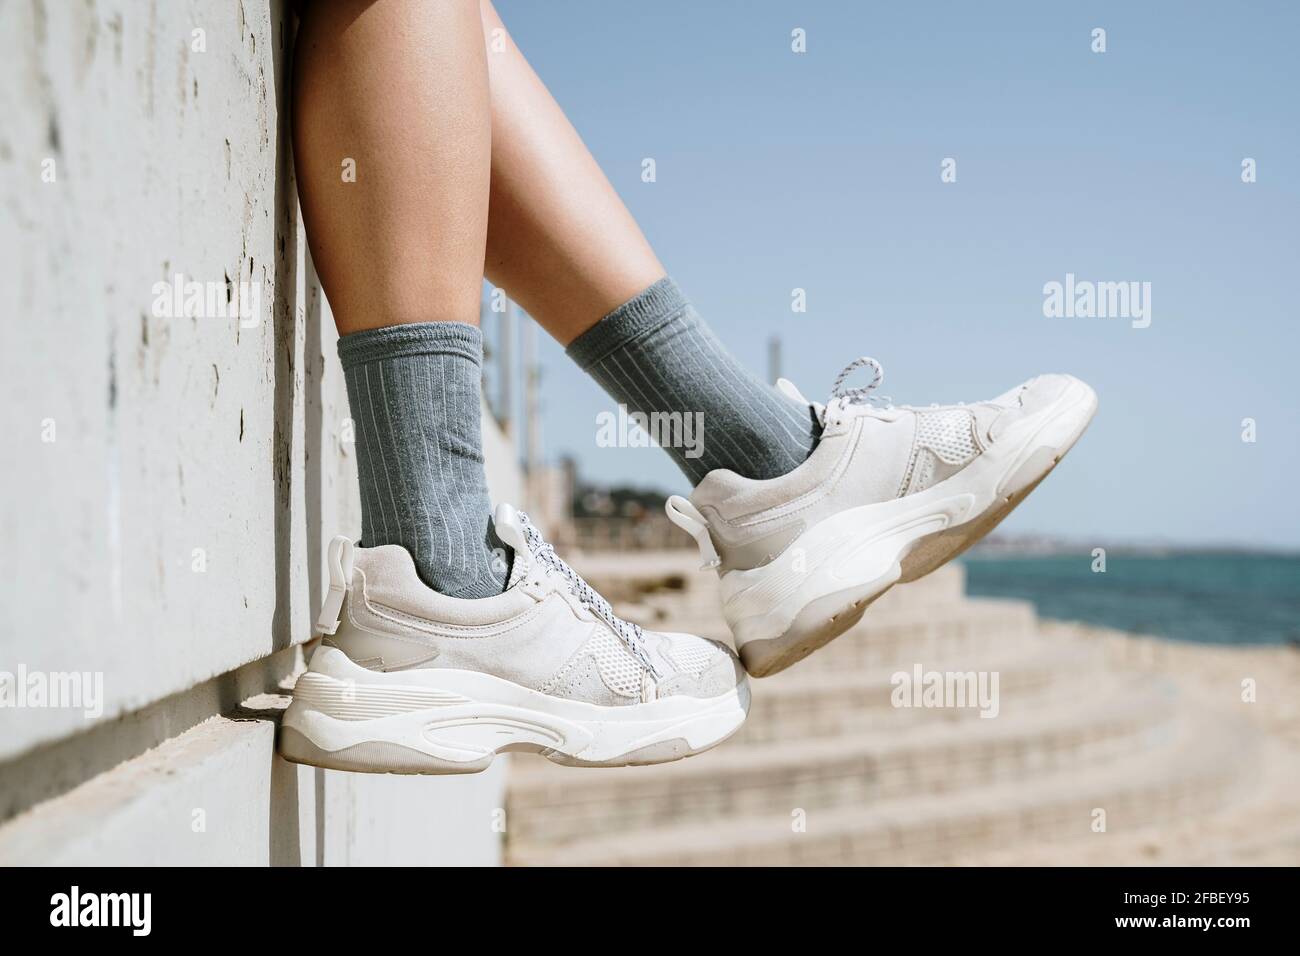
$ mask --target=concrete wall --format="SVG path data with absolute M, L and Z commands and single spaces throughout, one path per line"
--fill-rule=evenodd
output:
M 0 528 L 8 605 L 0 631 L 0 673 L 79 676 L 103 695 L 68 706 L 0 706 L 0 822 L 0 859 L 207 863 L 494 862 L 499 851 L 489 812 L 500 805 L 501 769 L 471 781 L 393 781 L 292 768 L 271 755 L 273 706 L 239 709 L 252 696 L 275 691 L 300 660 L 321 590 L 323 541 L 359 530 L 353 450 L 342 438 L 347 409 L 331 317 L 310 265 L 298 209 L 286 126 L 292 18 L 282 1 L 8 0 L 0 5 L 0 186 L 4 210 L 0 231 L 0 417 L 6 450 Z M 518 500 L 520 485 L 509 446 L 494 432 L 487 441 L 493 491 Z M 202 307 L 169 311 L 177 275 L 202 284 Z

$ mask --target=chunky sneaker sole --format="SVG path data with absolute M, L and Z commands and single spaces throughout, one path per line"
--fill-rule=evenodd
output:
M 556 555 L 525 515 L 502 503 L 494 516 L 495 530 L 514 553 L 506 591 L 490 598 L 462 599 L 438 594 L 420 580 L 409 552 L 396 544 L 362 549 L 343 537 L 334 538 L 328 553 L 329 587 L 317 625 L 323 635 L 296 687 L 280 728 L 279 751 L 289 761 L 330 769 L 381 773 L 434 774 L 475 772 L 488 768 L 497 752 L 533 752 L 559 764 L 601 767 L 659 763 L 694 755 L 721 743 L 743 724 L 751 698 L 741 663 L 727 646 L 692 635 L 647 631 L 616 616 L 609 604 Z
M 494 676 L 474 671 L 442 669 L 383 673 L 361 668 L 335 647 L 319 647 L 312 658 L 310 669 L 300 677 L 281 727 L 280 754 L 289 761 L 338 770 L 373 773 L 424 774 L 472 773 L 488 768 L 497 752 L 522 751 L 535 752 L 556 763 L 574 766 L 606 767 L 663 763 L 698 754 L 721 743 L 740 728 L 748 711 L 749 691 L 746 683 L 710 700 L 676 695 L 647 703 L 611 707 L 553 697 Z
M 916 493 L 836 511 L 797 533 L 774 559 L 755 567 L 723 572 L 724 615 L 731 626 L 740 659 L 751 676 L 765 677 L 791 666 L 854 626 L 872 603 L 895 584 L 918 579 L 960 554 L 1000 523 L 1058 463 L 1083 434 L 1097 410 L 1097 396 L 1089 386 L 1071 376 L 1060 376 L 1063 386 L 1050 402 L 1018 418 L 956 473 Z M 704 552 L 710 548 L 699 536 L 699 523 L 677 514 L 673 519 L 696 534 Z

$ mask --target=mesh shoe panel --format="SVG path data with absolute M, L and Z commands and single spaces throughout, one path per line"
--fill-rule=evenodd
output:
M 678 671 L 697 677 L 708 667 L 724 655 L 715 644 L 697 636 L 685 634 L 674 634 L 666 639 L 665 655 Z
M 966 409 L 954 408 L 935 411 L 922 411 L 918 413 L 916 444 L 918 448 L 927 448 L 940 460 L 951 465 L 965 464 L 980 452 L 974 438 L 973 417 Z
M 602 682 L 611 690 L 624 696 L 640 697 L 642 677 L 645 670 L 642 664 L 623 642 L 602 628 L 585 646 L 582 653 L 594 657 Z

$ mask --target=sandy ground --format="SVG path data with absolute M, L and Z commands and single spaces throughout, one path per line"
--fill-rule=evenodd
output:
M 1177 683 L 1188 704 L 1230 719 L 1245 719 L 1258 728 L 1264 740 L 1259 776 L 1243 782 L 1239 800 L 1200 819 L 1184 819 L 1122 835 L 1102 834 L 1065 844 L 1019 847 L 962 857 L 960 863 L 975 865 L 1239 865 L 1300 866 L 1300 651 L 1290 647 L 1233 647 L 1193 644 L 1070 625 L 1082 636 L 1103 643 L 1109 663 L 1117 669 L 1145 671 Z

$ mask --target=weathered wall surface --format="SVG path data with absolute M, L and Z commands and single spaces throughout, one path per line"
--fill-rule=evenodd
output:
M 303 464 L 306 320 L 302 243 L 282 114 L 285 108 L 285 15 L 262 4 L 122 3 L 13 2 L 4 5 L 5 207 L 10 221 L 3 258 L 16 272 L 7 289 L 3 412 L 15 459 L 3 520 L 17 594 L 0 654 L 33 670 L 104 672 L 105 720 L 308 637 L 307 577 L 303 535 L 306 502 Z M 155 286 L 178 273 L 201 282 L 258 281 L 262 297 L 252 318 L 155 316 Z M 0 711 L 0 757 L 79 728 L 82 716 L 70 711 Z M 205 30 L 206 52 L 191 52 L 194 29 Z M 321 351 L 318 308 L 311 346 Z
M 0 673 L 90 675 L 87 687 L 102 679 L 102 698 L 82 707 L 0 706 L 0 820 L 84 783 L 93 801 L 116 765 L 155 746 L 193 755 L 192 733 L 293 669 L 319 599 L 323 540 L 359 529 L 352 448 L 340 439 L 347 411 L 331 316 L 312 272 L 299 217 L 286 124 L 293 19 L 284 1 L 164 2 L 160 0 L 9 0 L 0 4 L 0 160 L 3 220 L 0 224 L 0 417 L 6 450 L 0 516 L 9 610 L 0 626 Z M 241 723 L 167 786 L 200 789 L 211 771 L 210 804 L 246 816 L 247 838 L 209 842 L 222 862 L 255 862 L 277 844 L 262 832 L 272 820 L 279 835 L 301 801 L 272 798 L 276 779 L 293 777 L 298 795 L 337 780 L 329 799 L 301 796 L 304 807 L 330 806 L 341 842 L 301 850 L 303 862 L 378 860 L 388 851 L 368 845 L 408 816 L 436 829 L 443 792 L 447 818 L 496 798 L 499 776 L 475 786 L 391 788 L 387 783 L 275 766 L 264 724 L 259 736 Z M 81 858 L 97 845 L 111 858 L 128 858 L 137 833 L 131 814 L 102 822 L 99 843 L 48 835 L 38 809 L 13 822 L 0 846 Z M 414 863 L 450 853 L 462 861 L 490 862 L 495 838 L 441 845 L 435 834 L 393 850 Z M 517 499 L 518 481 L 508 447 L 493 434 L 488 443 L 494 491 Z M 145 807 L 168 796 L 131 770 L 136 798 L 106 807 Z M 294 858 L 283 843 L 264 862 Z

